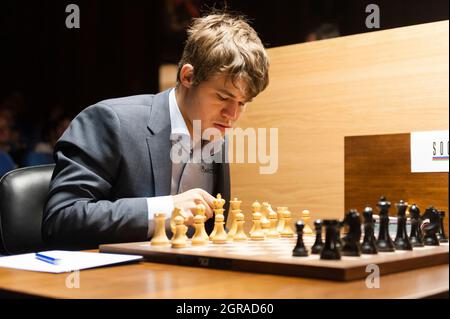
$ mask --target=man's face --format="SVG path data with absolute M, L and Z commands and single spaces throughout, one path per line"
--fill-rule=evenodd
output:
M 245 81 L 239 80 L 235 82 L 236 87 L 229 78 L 224 75 L 219 75 L 213 77 L 208 80 L 201 83 L 196 86 L 192 86 L 187 90 L 184 114 L 187 118 L 188 126 L 192 126 L 193 120 L 201 120 L 202 132 L 209 128 L 214 128 L 220 131 L 221 135 L 223 136 L 227 128 L 231 128 L 243 112 L 247 101 L 245 94 Z

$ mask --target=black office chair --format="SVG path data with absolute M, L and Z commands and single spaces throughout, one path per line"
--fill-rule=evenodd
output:
M 0 254 L 17 254 L 44 250 L 46 247 L 42 239 L 41 230 L 43 211 L 50 182 L 53 171 L 55 165 L 42 165 L 16 169 L 4 175 L 0 180 Z

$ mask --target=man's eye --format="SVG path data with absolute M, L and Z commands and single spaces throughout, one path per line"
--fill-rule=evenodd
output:
M 228 99 L 219 95 L 217 95 L 218 99 L 221 101 L 225 101 Z

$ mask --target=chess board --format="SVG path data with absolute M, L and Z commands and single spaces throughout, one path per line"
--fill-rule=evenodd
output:
M 100 252 L 107 253 L 133 254 L 142 255 L 146 260 L 153 262 L 240 271 L 325 279 L 331 280 L 344 281 L 366 278 L 370 272 L 365 272 L 368 264 L 378 264 L 381 275 L 448 263 L 449 253 L 449 244 L 443 244 L 439 246 L 429 246 L 416 248 L 412 251 L 400 251 L 355 257 L 342 256 L 342 260 L 321 260 L 319 255 L 310 255 L 306 257 L 292 257 L 292 251 L 297 239 L 293 238 L 267 239 L 263 241 L 231 242 L 224 244 L 210 244 L 206 246 L 189 246 L 185 248 L 178 248 L 151 246 L 148 242 L 141 242 L 117 244 L 107 244 L 99 246 Z M 304 242 L 309 251 L 314 241 L 314 237 L 304 236 Z

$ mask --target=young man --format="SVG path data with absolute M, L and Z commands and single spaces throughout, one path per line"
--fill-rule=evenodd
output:
M 264 48 L 255 31 L 241 18 L 223 14 L 213 14 L 195 20 L 188 31 L 188 37 L 178 69 L 177 87 L 155 95 L 141 95 L 103 101 L 84 110 L 75 118 L 55 146 L 56 165 L 51 182 L 44 214 L 42 230 L 44 240 L 59 247 L 94 247 L 101 243 L 140 241 L 148 240 L 153 234 L 153 217 L 156 212 L 166 212 L 168 219 L 174 207 L 180 207 L 186 217 L 186 223 L 190 225 L 197 203 L 205 204 L 207 217 L 212 217 L 213 195 L 221 193 L 228 203 L 230 194 L 229 165 L 223 160 L 210 163 L 190 161 L 171 161 L 175 153 L 170 151 L 182 141 L 191 141 L 182 145 L 191 159 L 195 149 L 216 141 L 192 141 L 195 134 L 195 121 L 200 121 L 202 133 L 214 127 L 223 136 L 226 129 L 232 127 L 244 110 L 246 103 L 268 86 L 268 74 L 269 62 Z M 225 142 L 213 158 L 224 158 L 227 151 Z M 211 218 L 206 225 L 208 231 L 212 230 L 213 222 Z

